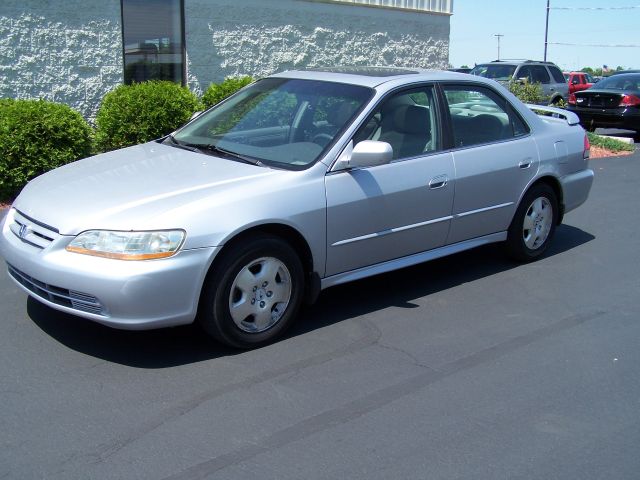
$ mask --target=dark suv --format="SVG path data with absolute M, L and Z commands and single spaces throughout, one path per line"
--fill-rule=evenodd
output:
M 547 62 L 527 60 L 497 60 L 492 62 L 477 65 L 472 69 L 471 74 L 493 79 L 506 84 L 512 81 L 517 81 L 526 79 L 529 83 L 540 83 L 543 90 L 543 102 L 551 104 L 556 104 L 563 100 L 568 101 L 569 87 L 562 72 L 553 62 Z

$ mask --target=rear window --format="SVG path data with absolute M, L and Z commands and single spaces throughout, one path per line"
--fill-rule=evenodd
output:
M 516 65 L 490 64 L 481 64 L 473 68 L 470 73 L 479 76 L 496 80 L 510 81 L 516 68 Z
M 623 90 L 632 90 L 636 91 L 640 90 L 640 74 L 636 75 L 631 75 L 628 74 L 624 75 L 617 75 L 602 79 L 598 84 L 598 89 Z
M 550 71 L 553 78 L 557 83 L 566 83 L 565 76 L 563 76 L 562 72 L 555 66 L 548 66 L 549 71 Z

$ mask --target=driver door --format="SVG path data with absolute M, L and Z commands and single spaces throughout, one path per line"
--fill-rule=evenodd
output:
M 442 152 L 434 87 L 430 85 L 392 94 L 379 105 L 353 139 L 355 144 L 366 139 L 385 141 L 392 146 L 395 154 L 391 163 L 372 167 L 331 172 L 325 178 L 327 205 L 327 255 L 326 276 L 333 275 L 418 253 L 444 245 L 450 225 L 453 200 L 454 163 L 452 153 Z

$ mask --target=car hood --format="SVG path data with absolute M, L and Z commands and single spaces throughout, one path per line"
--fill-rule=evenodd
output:
M 75 162 L 46 173 L 29 182 L 12 205 L 22 213 L 37 221 L 55 228 L 63 235 L 75 235 L 87 229 L 106 229 L 121 230 L 175 228 L 181 225 L 164 225 L 162 214 L 177 207 L 219 194 L 229 189 L 244 188 L 251 189 L 254 182 L 261 181 L 263 177 L 277 175 L 284 172 L 199 153 L 152 142 L 99 155 Z

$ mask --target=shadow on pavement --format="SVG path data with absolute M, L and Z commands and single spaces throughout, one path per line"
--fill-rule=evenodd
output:
M 298 321 L 286 337 L 302 335 L 323 327 L 392 306 L 408 308 L 421 308 L 411 300 L 438 293 L 458 285 L 496 274 L 519 266 L 504 255 L 501 245 L 490 245 L 412 267 L 324 290 L 316 304 L 303 310 Z M 138 368 L 153 369 L 173 367 L 243 353 L 237 350 L 225 347 L 212 340 L 195 325 L 144 331 L 117 330 L 71 315 L 57 311 L 29 298 L 27 309 L 28 315 L 42 330 L 65 346 L 79 352 L 112 362 Z M 594 236 L 573 226 L 561 225 L 545 258 L 560 254 L 593 240 Z

